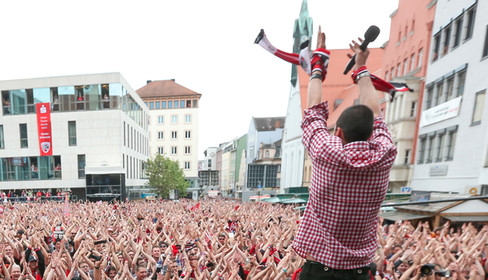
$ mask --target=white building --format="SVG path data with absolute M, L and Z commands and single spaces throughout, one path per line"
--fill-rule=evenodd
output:
M 487 36 L 488 14 L 488 1 L 462 0 L 454 1 L 438 0 L 436 9 L 426 82 L 419 132 L 417 160 L 412 181 L 412 191 L 439 191 L 476 194 L 485 192 L 488 184 L 488 134 L 488 118 L 485 98 L 487 85 L 485 76 L 488 70 L 488 40 Z
M 190 182 L 189 188 L 198 188 L 198 110 L 201 94 L 192 91 L 178 84 L 173 80 L 164 80 L 162 81 L 148 81 L 147 85 L 137 90 L 137 92 L 144 101 L 149 109 L 149 149 L 150 157 L 154 158 L 155 154 L 161 154 L 173 160 L 178 161 L 185 174 L 185 178 Z
M 69 190 L 80 199 L 98 200 L 115 198 L 124 200 L 130 196 L 139 197 L 146 181 L 141 177 L 143 166 L 149 155 L 148 128 L 147 124 L 148 112 L 141 99 L 119 73 L 85 75 L 0 81 L 3 104 L 0 120 L 0 190 L 16 190 L 17 195 L 22 190 L 49 190 L 54 193 L 58 190 Z M 40 134 L 38 129 L 36 103 L 49 103 L 51 123 L 52 155 L 42 156 L 39 144 Z

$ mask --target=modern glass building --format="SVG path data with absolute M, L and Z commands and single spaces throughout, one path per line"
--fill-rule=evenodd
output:
M 0 119 L 0 190 L 5 191 L 11 190 L 18 194 L 24 191 L 48 190 L 52 193 L 62 190 L 68 190 L 79 199 L 98 200 L 107 200 L 115 198 L 124 200 L 129 196 L 138 197 L 144 188 L 146 180 L 142 178 L 143 166 L 149 155 L 148 128 L 148 111 L 141 99 L 119 73 L 98 74 L 0 81 L 0 89 L 3 103 Z M 41 156 L 39 141 L 43 136 L 39 133 L 38 114 L 35 106 L 39 103 L 48 103 L 50 111 L 51 147 L 52 155 Z

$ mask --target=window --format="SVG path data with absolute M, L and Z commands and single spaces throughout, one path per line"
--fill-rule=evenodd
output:
M 161 104 L 161 109 L 166 109 L 166 101 L 162 101 Z
M 416 113 L 417 102 L 415 101 L 414 100 L 411 104 L 410 115 L 410 117 L 415 117 Z
M 458 82 L 457 92 L 457 96 L 462 96 L 464 92 L 464 86 L 465 82 L 466 70 L 463 70 L 457 74 Z
M 418 57 L 418 61 L 417 65 L 418 64 L 417 66 L 418 68 L 422 66 L 423 50 L 423 48 L 421 48 L 420 50 L 419 48 Z
M 149 105 L 149 109 L 152 109 L 150 110 L 154 109 L 154 102 L 150 102 Z
M 159 140 L 163 140 L 164 138 L 164 132 L 163 131 L 159 131 L 158 134 L 158 138 Z
M 424 162 L 425 153 L 426 143 L 426 138 L 424 137 L 422 138 L 420 138 L 419 153 L 418 163 L 420 164 Z
M 436 162 L 440 162 L 443 160 L 443 156 L 445 141 L 445 134 L 439 134 L 438 139 L 437 137 L 437 142 L 435 160 Z
M 190 114 L 186 114 L 185 117 L 185 123 L 191 123 L 191 115 Z
M 476 94 L 475 102 L 472 119 L 472 125 L 480 124 L 481 122 L 484 109 L 485 96 L 486 90 L 484 90 L 477 93 Z
M 171 123 L 173 124 L 177 124 L 178 122 L 178 116 L 176 115 L 172 115 L 171 118 Z
M 413 71 L 415 67 L 415 54 L 414 52 L 411 56 L 410 61 L 410 66 L 409 64 L 410 68 L 409 71 Z
M 3 125 L 0 125 L 0 149 L 5 149 L 5 143 L 4 134 Z
M 174 101 L 174 107 L 175 109 L 179 108 L 179 101 Z
M 392 67 L 390 73 L 390 80 L 392 80 L 394 76 L 394 67 Z
M 69 142 L 69 146 L 76 146 L 77 144 L 77 140 L 76 125 L 76 121 L 68 121 L 68 132 Z
M 208 168 L 212 167 L 212 160 L 210 159 L 208 159 L 208 167 L 207 165 Z
M 85 178 L 85 170 L 86 162 L 85 155 L 78 155 L 78 178 L 80 179 Z
M 185 139 L 191 139 L 191 131 L 185 131 Z
M 443 101 L 443 83 L 444 81 L 442 80 L 436 84 L 436 88 L 435 103 L 434 102 L 433 106 L 436 106 L 442 103 Z
M 158 116 L 158 124 L 164 124 L 164 117 L 165 116 L 162 115 Z
M 455 31 L 454 37 L 453 48 L 457 47 L 459 45 L 461 37 L 463 21 L 463 19 L 461 15 L 455 22 L 454 33 Z
M 172 146 L 171 149 L 171 153 L 172 155 L 176 155 L 177 153 L 177 147 L 176 146 Z
M 191 100 L 186 100 L 186 106 L 187 108 L 191 108 Z
M 177 139 L 177 131 L 172 131 L 172 137 L 170 137 L 174 140 Z
M 449 48 L 451 33 L 451 25 L 449 25 L 445 28 L 444 33 L 444 37 L 443 50 L 442 54 L 444 55 L 448 53 Z
M 159 148 L 158 146 L 158 154 L 163 155 L 164 153 L 164 147 L 160 146 Z
M 173 102 L 172 101 L 168 101 L 168 109 L 172 109 L 173 107 Z
M 432 61 L 436 61 L 438 57 L 439 53 L 440 45 L 440 33 L 438 33 L 438 34 L 434 36 L 434 45 L 432 57 Z
M 191 146 L 185 146 L 184 150 L 186 155 L 189 155 L 191 152 Z
M 408 66 L 407 68 L 408 63 L 408 59 L 406 58 L 405 57 L 403 64 L 403 75 L 406 75 L 408 71 Z
M 448 133 L 448 137 L 447 142 L 448 140 L 447 151 L 446 160 L 452 160 L 455 146 L 457 132 L 456 130 Z
M 27 128 L 27 124 L 19 124 L 20 138 L 20 147 L 23 148 L 28 148 L 28 141 Z
M 474 23 L 476 11 L 476 6 L 468 11 L 467 19 L 467 23 L 465 40 L 470 39 L 472 36 L 474 27 Z
M 447 97 L 446 101 L 451 100 L 453 98 L 454 84 L 454 76 L 452 76 L 447 79 L 446 86 L 447 87 L 446 92 Z
M 396 77 L 399 77 L 401 74 L 401 63 L 399 63 L 398 62 L 397 67 Z
M 385 80 L 388 80 L 388 76 L 389 72 L 387 70 L 385 73 Z
M 185 102 L 186 101 L 182 100 L 180 102 L 180 108 L 185 108 Z
M 432 103 L 433 93 L 434 89 L 433 86 L 431 86 L 427 88 L 426 100 L 425 107 L 426 110 L 431 108 L 432 107 Z
M 411 149 L 406 149 L 405 151 L 404 164 L 406 165 L 410 164 L 410 161 Z
M 199 107 L 197 106 L 198 104 L 198 100 L 193 100 L 193 106 L 191 107 L 195 108 Z
M 485 39 L 482 55 L 483 58 L 487 56 L 488 56 L 488 24 L 486 30 L 485 35 Z
M 155 102 L 155 107 L 156 109 L 160 109 L 160 104 L 162 104 L 158 101 L 159 102 Z
M 433 160 L 433 156 L 434 152 L 433 147 L 434 149 L 434 143 L 435 137 L 433 136 L 429 137 L 428 138 L 428 139 L 426 151 L 427 159 L 426 158 L 426 163 L 431 163 Z
M 191 164 L 190 162 L 186 161 L 184 164 L 184 169 L 186 170 L 190 170 Z

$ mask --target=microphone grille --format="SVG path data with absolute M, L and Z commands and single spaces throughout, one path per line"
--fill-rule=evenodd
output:
M 367 29 L 367 30 L 364 35 L 364 39 L 369 41 L 371 42 L 375 40 L 379 34 L 380 33 L 380 29 L 377 26 L 373 25 Z

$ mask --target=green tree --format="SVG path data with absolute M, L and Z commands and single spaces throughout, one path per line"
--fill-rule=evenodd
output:
M 186 195 L 186 190 L 190 184 L 186 180 L 182 168 L 180 168 L 178 162 L 170 159 L 161 155 L 157 155 L 153 160 L 149 159 L 147 163 L 146 170 L 146 174 L 149 178 L 149 187 L 161 197 L 168 197 L 170 189 L 175 189 L 179 190 L 180 196 Z

